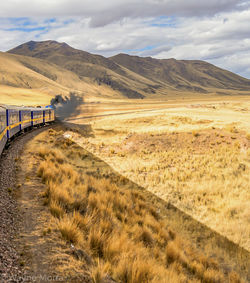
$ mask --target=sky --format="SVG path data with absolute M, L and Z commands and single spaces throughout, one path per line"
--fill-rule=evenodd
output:
M 6 51 L 30 40 L 38 41 L 49 40 L 55 40 L 61 42 L 65 42 L 75 48 L 108 57 L 120 53 L 142 56 L 149 56 L 160 59 L 169 58 L 206 61 L 250 79 L 250 0 L 104 0 L 8 0 L 0 2 L 0 51 Z

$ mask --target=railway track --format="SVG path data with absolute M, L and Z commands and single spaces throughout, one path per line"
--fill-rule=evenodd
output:
M 20 256 L 17 251 L 16 240 L 19 232 L 22 215 L 21 216 L 18 207 L 18 202 L 16 198 L 17 183 L 16 182 L 16 162 L 22 154 L 24 148 L 28 141 L 41 132 L 49 128 L 49 126 L 41 128 L 35 128 L 15 138 L 8 143 L 8 149 L 5 149 L 0 157 L 0 234 L 0 282 L 23 282 L 21 278 L 23 277 L 22 268 L 20 264 Z

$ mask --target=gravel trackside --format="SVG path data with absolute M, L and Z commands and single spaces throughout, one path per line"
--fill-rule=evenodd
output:
M 21 282 L 25 281 L 22 275 L 22 265 L 16 248 L 15 241 L 18 234 L 22 216 L 19 214 L 17 202 L 15 198 L 16 182 L 16 161 L 20 155 L 26 143 L 36 135 L 48 127 L 45 128 L 37 129 L 18 137 L 12 142 L 7 150 L 5 150 L 0 158 L 0 282 Z

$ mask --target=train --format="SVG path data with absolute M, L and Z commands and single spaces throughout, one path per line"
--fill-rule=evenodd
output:
M 40 107 L 35 108 L 27 107 L 20 107 L 4 105 L 0 105 L 0 156 L 3 150 L 8 142 L 12 139 L 17 135 L 29 129 L 47 124 L 55 121 L 55 110 L 50 105 L 44 108 Z

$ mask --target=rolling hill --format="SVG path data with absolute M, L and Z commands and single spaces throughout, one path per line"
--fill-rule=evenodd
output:
M 0 85 L 1 99 L 0 103 L 13 104 L 35 105 L 39 104 L 43 105 L 49 103 L 50 99 L 57 94 L 68 95 L 69 92 L 75 92 L 79 94 L 83 94 L 86 96 L 97 96 L 102 93 L 112 96 L 113 95 L 117 95 L 113 90 L 106 86 L 101 86 L 81 80 L 76 74 L 50 62 L 40 59 L 0 52 Z
M 48 93 L 64 93 L 71 90 L 78 92 L 84 92 L 94 96 L 106 96 L 132 98 L 166 98 L 172 95 L 186 95 L 195 94 L 199 95 L 214 94 L 249 94 L 250 90 L 250 80 L 244 78 L 203 61 L 182 60 L 168 59 L 156 59 L 149 57 L 144 58 L 125 54 L 121 54 L 108 58 L 72 48 L 65 43 L 59 43 L 55 41 L 48 41 L 40 42 L 30 41 L 8 51 L 8 53 L 0 53 L 0 57 L 6 60 L 10 60 L 13 64 L 0 64 L 0 71 L 0 82 L 7 86 L 29 89 L 34 89 Z M 3 65 L 8 67 L 10 78 L 6 80 L 5 71 Z M 18 69 L 13 65 L 18 64 Z M 22 71 L 18 71 L 21 67 Z
M 150 57 L 144 58 L 136 56 L 130 56 L 126 54 L 120 54 L 109 58 L 113 61 L 140 75 L 150 79 L 160 84 L 167 84 L 177 89 L 190 90 L 201 92 L 206 92 L 206 88 L 232 89 L 233 90 L 249 90 L 250 86 L 250 80 L 241 77 L 235 74 L 217 67 L 204 61 L 192 60 L 188 60 L 162 59 L 163 60 L 155 59 Z

